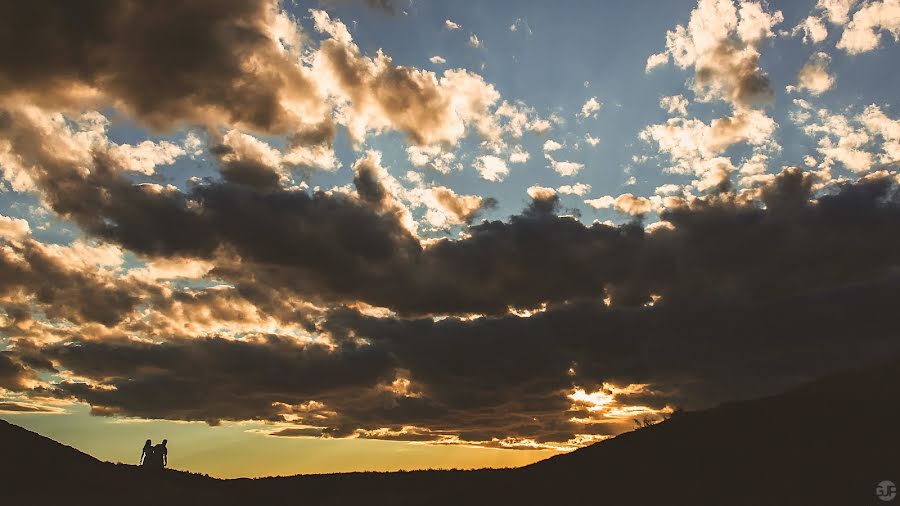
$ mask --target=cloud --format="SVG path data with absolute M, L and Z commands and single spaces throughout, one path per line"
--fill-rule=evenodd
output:
M 681 186 L 674 184 L 665 184 L 660 186 L 655 189 L 654 193 L 658 195 L 663 195 L 674 194 L 678 193 L 682 190 Z
M 792 30 L 791 35 L 796 36 L 801 33 L 803 34 L 803 42 L 815 44 L 822 42 L 827 38 L 827 28 L 820 18 L 813 16 L 808 16 Z
M 893 346 L 889 310 L 900 243 L 892 231 L 900 222 L 900 195 L 889 177 L 841 186 L 812 202 L 813 176 L 792 168 L 759 189 L 759 201 L 728 192 L 692 199 L 674 197 L 657 211 L 668 227 L 589 225 L 555 214 L 557 198 L 549 188 L 535 189 L 532 204 L 518 216 L 467 226 L 461 239 L 442 239 L 387 262 L 371 257 L 342 258 L 331 271 L 322 264 L 305 281 L 340 292 L 387 311 L 363 311 L 354 306 L 333 306 L 312 324 L 321 341 L 271 333 L 246 334 L 239 338 L 166 336 L 156 341 L 124 337 L 89 340 L 76 335 L 40 344 L 20 338 L 4 362 L 6 383 L 18 385 L 25 363 L 55 364 L 69 373 L 64 381 L 41 387 L 36 393 L 90 403 L 95 414 L 188 420 L 268 420 L 285 427 L 316 428 L 326 435 L 425 440 L 487 441 L 508 438 L 546 444 L 568 443 L 575 434 L 615 434 L 630 424 L 613 406 L 657 411 L 676 405 L 703 407 L 719 401 L 774 392 L 825 369 L 862 361 Z M 337 218 L 327 213 L 298 222 L 311 208 L 295 206 L 288 194 L 275 192 L 279 203 L 303 229 L 318 223 L 315 237 L 258 235 L 255 252 L 235 241 L 255 287 L 277 288 L 297 293 L 301 265 L 314 259 L 307 250 L 326 251 L 326 260 L 336 256 L 320 239 L 333 236 L 351 244 L 361 232 L 360 245 L 379 244 L 380 229 L 347 221 L 350 236 L 323 227 Z M 371 156 L 357 164 L 359 199 L 378 210 L 386 202 L 384 176 Z M 274 256 L 264 257 L 259 237 L 299 240 L 303 247 Z M 639 215 L 648 199 L 625 195 L 607 199 L 627 213 Z M 272 220 L 231 220 L 233 240 Z M 355 201 L 336 195 L 317 197 L 336 214 Z M 890 134 L 891 128 L 873 109 L 870 120 Z M 358 264 L 368 262 L 385 276 L 377 277 Z M 483 316 L 435 319 L 434 313 Z M 241 207 L 238 215 L 260 215 L 253 208 Z M 225 299 L 215 307 L 234 308 L 237 301 Z M 706 349 L 702 360 L 684 350 Z M 859 262 L 859 244 L 866 244 L 865 262 Z M 398 221 L 398 215 L 385 212 L 380 219 Z M 722 327 L 738 328 L 723 338 Z M 758 367 L 768 370 L 761 382 Z
M 275 189 L 287 180 L 288 176 L 281 166 L 282 158 L 281 153 L 260 140 L 236 130 L 231 130 L 224 136 L 221 144 L 213 147 L 211 151 L 219 157 L 221 174 L 225 181 L 262 190 Z
M 555 189 L 540 186 L 535 184 L 527 189 L 527 193 L 532 199 L 537 200 L 550 200 L 556 197 L 557 193 Z
M 510 163 L 524 163 L 528 161 L 531 155 L 528 152 L 521 149 L 518 149 L 511 153 L 509 159 Z
M 626 193 L 617 197 L 605 196 L 594 199 L 585 200 L 586 204 L 596 209 L 614 208 L 621 213 L 640 217 L 660 207 L 652 202 L 655 200 L 660 201 L 657 197 L 646 198 L 644 197 L 637 197 L 630 193 Z
M 442 65 L 446 63 L 446 59 L 440 56 L 433 56 L 428 60 L 432 63 L 435 64 Z
M 677 95 L 673 96 L 662 96 L 659 103 L 660 107 L 664 109 L 671 114 L 677 113 L 682 116 L 687 116 L 687 110 L 688 100 L 681 95 Z
M 481 178 L 487 181 L 496 182 L 503 181 L 508 174 L 509 170 L 505 161 L 493 155 L 482 155 L 475 159 L 474 167 L 478 172 Z
M 881 31 L 887 31 L 892 35 L 895 41 L 900 41 L 900 2 L 893 0 L 884 0 L 884 1 L 868 3 L 855 12 L 850 22 L 846 26 L 836 47 L 843 49 L 850 54 L 857 54 L 874 50 L 879 46 L 881 39 Z
M 459 69 L 436 73 L 396 64 L 382 52 L 364 55 L 343 23 L 316 9 L 310 13 L 319 44 L 311 47 L 293 19 L 271 2 L 182 6 L 133 14 L 114 4 L 47 21 L 60 39 L 14 27 L 23 44 L 0 71 L 0 164 L 5 182 L 75 229 L 78 239 L 44 244 L 37 212 L 23 220 L 0 215 L 0 380 L 0 410 L 21 410 L 45 399 L 88 403 L 93 414 L 209 422 L 252 420 L 269 422 L 273 436 L 353 437 L 501 448 L 574 448 L 625 430 L 633 413 L 654 414 L 771 393 L 836 367 L 858 364 L 899 350 L 892 328 L 900 242 L 900 193 L 892 166 L 900 156 L 900 123 L 877 105 L 836 114 L 801 101 L 791 115 L 816 142 L 815 171 L 769 169 L 777 162 L 776 122 L 761 109 L 771 91 L 756 59 L 781 17 L 758 4 L 702 0 L 686 26 L 671 31 L 666 51 L 647 62 L 670 61 L 693 71 L 698 98 L 724 100 L 732 112 L 707 122 L 688 118 L 685 96 L 663 97 L 660 103 L 674 117 L 641 133 L 671 162 L 667 171 L 691 175 L 692 181 L 659 186 L 651 197 L 627 193 L 584 200 L 586 205 L 622 213 L 625 223 L 591 221 L 562 206 L 561 195 L 589 196 L 589 183 L 528 187 L 526 208 L 503 218 L 479 219 L 495 199 L 430 182 L 431 171 L 409 171 L 402 185 L 377 150 L 361 151 L 346 172 L 352 180 L 323 190 L 293 179 L 299 167 L 338 168 L 333 146 L 338 126 L 345 126 L 355 149 L 367 145 L 369 134 L 400 132 L 410 164 L 447 174 L 470 162 L 484 180 L 503 181 L 511 164 L 529 160 L 521 140 L 563 123 L 553 112 L 544 118 L 523 102 L 506 100 L 480 76 Z M 95 107 L 151 128 L 201 127 L 173 139 L 119 144 L 110 140 L 110 122 Z M 184 157 L 218 170 L 177 185 L 163 169 Z M 550 167 L 565 177 L 578 174 L 585 164 L 554 159 L 563 143 L 540 138 Z M 18 5 L 16 21 L 33 28 L 43 14 Z M 865 175 L 855 182 L 829 175 L 838 162 Z M 170 83 L 145 72 L 171 67 Z M 187 40 L 165 37 L 186 25 Z
M 811 106 L 803 101 L 795 101 L 800 109 L 793 115 L 807 135 L 818 138 L 817 151 L 824 157 L 819 167 L 827 172 L 837 162 L 853 172 L 862 173 L 870 171 L 876 163 L 891 164 L 900 161 L 900 147 L 897 140 L 900 135 L 900 121 L 888 118 L 878 106 L 870 105 L 860 114 L 850 117 L 824 109 L 811 111 Z M 881 138 L 880 146 L 876 141 Z
M 782 12 L 767 13 L 761 4 L 750 1 L 739 1 L 736 6 L 734 0 L 700 0 L 692 13 L 687 27 L 678 24 L 674 30 L 667 31 L 665 51 L 648 57 L 647 72 L 671 60 L 682 69 L 693 68 L 695 72 L 692 87 L 699 100 L 704 101 L 720 99 L 730 103 L 736 108 L 749 108 L 762 106 L 772 101 L 773 94 L 768 77 L 758 66 L 759 46 L 774 35 L 772 28 L 783 20 Z
M 600 110 L 603 105 L 598 101 L 596 97 L 590 97 L 583 105 L 579 114 L 580 117 L 585 118 L 596 118 L 597 114 Z
M 808 90 L 810 94 L 818 96 L 832 87 L 834 83 L 834 79 L 828 72 L 828 67 L 832 59 L 825 52 L 819 52 L 811 56 L 810 60 L 800 70 L 798 74 L 798 79 L 797 88 L 801 90 Z
M 851 8 L 857 3 L 857 0 L 818 0 L 816 6 L 817 9 L 824 11 L 824 12 L 831 23 L 842 25 L 848 21 Z
M 607 195 L 598 198 L 585 200 L 584 203 L 596 209 L 601 209 L 610 208 L 615 205 L 615 198 Z
M 572 185 L 566 185 L 560 186 L 557 190 L 560 194 L 577 195 L 582 196 L 589 192 L 592 188 L 590 184 L 589 184 L 579 182 Z
M 721 156 L 729 147 L 741 143 L 748 143 L 755 151 L 778 151 L 779 147 L 771 138 L 777 126 L 773 120 L 760 110 L 737 111 L 733 116 L 715 119 L 708 124 L 700 120 L 681 117 L 670 118 L 666 123 L 646 126 L 639 135 L 642 140 L 656 143 L 660 152 L 668 155 L 673 164 L 665 170 L 679 174 L 694 174 L 701 177 L 711 170 L 731 165 L 730 160 Z
M 155 128 L 166 129 L 188 124 L 214 125 L 224 123 L 269 132 L 301 131 L 308 122 L 328 121 L 325 105 L 308 73 L 296 61 L 305 39 L 295 21 L 272 0 L 257 0 L 245 2 L 214 2 L 173 6 L 154 5 L 138 10 L 122 3 L 101 3 L 72 12 L 67 2 L 51 2 L 40 7 L 28 4 L 9 5 L 5 10 L 2 45 L 3 76 L 0 80 L 0 94 L 16 95 L 43 106 L 81 108 L 86 104 L 113 105 Z
M 456 144 L 466 133 L 470 125 L 487 137 L 496 127 L 490 109 L 501 95 L 480 77 L 465 70 L 447 70 L 440 78 L 432 72 L 394 65 L 390 57 L 380 52 L 373 58 L 362 55 L 342 23 L 332 19 L 323 11 L 312 11 L 317 31 L 331 35 L 330 39 L 323 41 L 314 56 L 313 69 L 321 83 L 339 107 L 338 121 L 346 126 L 355 142 L 359 144 L 369 132 L 381 132 L 387 129 L 398 130 L 406 134 L 410 142 L 417 145 Z
M 448 19 L 446 20 L 445 21 L 445 26 L 447 29 L 452 31 L 461 29 L 460 25 Z
M 470 47 L 475 48 L 479 48 L 483 47 L 483 42 L 478 38 L 476 34 L 471 34 L 471 35 L 468 40 L 468 43 Z
M 869 105 L 857 119 L 861 122 L 870 133 L 881 137 L 883 142 L 882 147 L 883 152 L 879 157 L 879 162 L 883 164 L 890 164 L 900 161 L 900 120 L 896 120 L 889 118 L 877 105 Z
M 550 152 L 559 150 L 563 147 L 561 143 L 551 139 L 549 139 L 543 143 L 543 152 Z
M 25 390 L 28 386 L 29 381 L 36 377 L 33 371 L 18 362 L 10 352 L 4 351 L 0 353 L 0 389 L 6 389 L 16 391 Z M 16 409 L 11 410 L 18 411 Z
M 30 228 L 29 224 L 26 220 L 4 216 L 0 213 L 0 238 L 15 241 L 21 240 L 30 235 Z
M 568 161 L 557 161 L 550 154 L 545 154 L 545 158 L 550 162 L 550 166 L 554 171 L 563 176 L 573 176 L 578 174 L 584 167 L 583 163 Z
M 130 314 L 147 294 L 148 287 L 137 281 L 120 279 L 114 269 L 122 263 L 121 251 L 111 246 L 96 247 L 78 243 L 65 247 L 44 244 L 21 235 L 12 242 L 0 241 L 0 275 L 4 280 L 0 293 L 0 304 L 11 308 L 20 307 L 11 324 L 28 326 L 31 320 L 40 317 L 25 309 L 32 303 L 40 309 L 46 318 L 67 320 L 74 324 L 93 322 L 109 325 L 114 325 Z
M 55 395 L 76 397 L 90 403 L 94 414 L 107 415 L 121 414 L 151 418 L 205 421 L 214 425 L 223 420 L 280 420 L 291 412 L 293 405 L 301 405 L 312 397 L 349 392 L 391 375 L 391 361 L 380 349 L 344 347 L 337 351 L 315 344 L 303 344 L 287 337 L 261 336 L 238 341 L 213 337 L 187 340 L 175 339 L 159 344 L 128 340 L 89 341 L 77 340 L 46 347 L 42 351 L 43 356 L 59 362 L 78 376 L 106 378 L 105 383 L 113 388 L 97 388 L 86 383 L 65 381 L 54 387 Z
M 447 174 L 454 170 L 462 170 L 461 164 L 456 161 L 456 155 L 452 152 L 444 150 L 440 145 L 422 146 L 416 146 L 414 145 L 407 148 L 408 159 L 413 166 L 418 167 L 429 167 L 443 174 Z
M 434 226 L 440 227 L 447 223 L 452 224 L 457 224 L 470 223 L 483 209 L 492 207 L 496 204 L 495 200 L 474 195 L 459 195 L 449 188 L 438 186 L 430 189 L 431 194 L 437 203 L 437 208 L 443 211 L 439 217 L 432 217 L 431 222 Z

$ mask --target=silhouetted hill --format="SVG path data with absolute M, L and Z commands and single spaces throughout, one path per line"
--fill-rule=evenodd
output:
M 379 504 L 516 504 L 616 504 L 819 505 L 892 504 L 879 501 L 874 494 L 876 483 L 888 479 L 900 484 L 900 360 L 874 367 L 832 375 L 778 396 L 720 406 L 706 411 L 687 413 L 666 422 L 519 469 L 467 471 L 424 471 L 393 473 L 356 473 L 257 479 L 220 480 L 176 471 L 151 472 L 132 466 L 103 463 L 76 450 L 5 422 L 0 423 L 0 448 L 4 449 L 0 467 L 0 496 L 5 504 L 211 504 L 215 505 L 296 504 L 310 505 Z

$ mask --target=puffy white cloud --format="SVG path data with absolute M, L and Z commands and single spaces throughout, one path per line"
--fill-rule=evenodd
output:
M 589 184 L 579 182 L 572 185 L 564 185 L 557 188 L 558 193 L 562 194 L 575 195 L 582 196 L 588 193 L 592 188 L 590 184 Z
M 633 216 L 642 216 L 650 212 L 661 209 L 664 201 L 661 197 L 655 196 L 649 198 L 645 197 L 636 196 L 630 193 L 625 193 L 616 197 L 607 195 L 594 199 L 590 199 L 583 201 L 588 205 L 596 209 L 606 209 L 613 208 L 619 212 Z
M 508 174 L 509 170 L 505 161 L 498 157 L 493 155 L 484 155 L 476 158 L 474 167 L 479 173 L 481 178 L 487 181 L 495 182 L 499 182 L 505 179 Z
M 745 187 L 751 187 L 768 183 L 774 178 L 774 174 L 767 174 L 769 158 L 767 155 L 760 153 L 755 153 L 739 167 L 739 172 L 741 177 L 739 184 Z
M 458 30 L 462 27 L 458 24 L 449 19 L 445 19 L 445 27 L 449 30 Z
M 526 130 L 538 134 L 547 132 L 551 127 L 550 122 L 539 117 L 534 109 L 519 101 L 515 103 L 510 103 L 505 101 L 496 109 L 496 115 L 507 120 L 506 124 L 503 127 L 503 132 L 516 139 L 520 139 Z
M 568 161 L 557 161 L 550 154 L 545 154 L 545 158 L 550 162 L 550 166 L 554 171 L 563 176 L 573 176 L 579 173 L 584 167 L 583 163 Z
M 818 52 L 811 57 L 808 63 L 804 64 L 799 71 L 798 76 L 797 89 L 802 90 L 806 90 L 813 95 L 819 95 L 831 88 L 834 83 L 834 78 L 829 74 L 828 69 L 831 59 L 825 52 Z
M 430 167 L 441 173 L 446 174 L 455 169 L 460 170 L 463 166 L 456 161 L 456 156 L 453 152 L 445 151 L 440 145 L 422 146 L 413 145 L 407 148 L 408 159 L 415 167 Z
M 795 27 L 791 32 L 794 37 L 802 33 L 804 43 L 809 43 L 816 44 L 823 41 L 827 38 L 827 29 L 824 23 L 819 17 L 813 16 L 808 16 Z
M 688 100 L 681 95 L 675 95 L 673 96 L 662 96 L 659 103 L 660 107 L 671 114 L 677 113 L 682 116 L 687 116 L 687 110 Z
M 298 144 L 287 151 L 282 158 L 283 163 L 300 167 L 315 168 L 327 170 L 333 170 L 338 168 L 342 165 L 337 158 L 332 146 L 325 144 L 316 144 L 312 145 Z
M 639 133 L 641 139 L 657 143 L 660 152 L 668 154 L 673 164 L 667 171 L 684 174 L 695 173 L 704 166 L 703 162 L 719 156 L 723 152 L 732 145 L 742 142 L 748 143 L 756 149 L 778 149 L 777 144 L 771 139 L 776 127 L 774 120 L 759 110 L 738 111 L 734 116 L 716 119 L 709 124 L 697 119 L 678 118 L 670 118 L 666 123 L 650 125 Z
M 18 241 L 30 235 L 30 227 L 28 221 L 21 219 L 8 217 L 0 214 L 0 238 Z
M 584 103 L 579 114 L 580 117 L 585 118 L 591 117 L 596 118 L 597 114 L 601 109 L 602 105 L 597 99 L 597 97 L 591 97 Z
M 588 199 L 584 201 L 586 204 L 596 209 L 604 209 L 612 207 L 615 205 L 615 198 L 609 195 L 593 199 Z
M 893 36 L 895 41 L 900 41 L 900 0 L 885 0 L 878 2 L 870 2 L 855 12 L 850 22 L 846 27 L 836 46 L 851 54 L 856 54 L 874 50 L 880 44 L 881 36 L 880 31 L 887 31 Z
M 601 141 L 599 138 L 595 137 L 589 133 L 585 135 L 585 141 L 591 146 L 597 146 Z
M 670 61 L 670 57 L 669 52 L 665 51 L 660 53 L 656 53 L 649 56 L 646 63 L 645 72 L 650 73 L 656 68 L 666 64 Z
M 468 40 L 469 47 L 470 46 L 474 48 L 481 48 L 483 45 L 482 41 L 478 38 L 476 34 L 471 34 Z
M 539 200 L 546 200 L 552 198 L 556 195 L 556 191 L 552 188 L 545 187 L 537 185 L 533 185 L 527 189 L 527 193 L 532 199 Z
M 548 152 L 556 151 L 564 147 L 560 143 L 552 139 L 548 139 L 543 145 L 543 151 Z
M 432 56 L 429 60 L 431 63 L 436 64 L 442 65 L 446 63 L 446 59 L 442 58 L 444 57 L 439 56 L 435 55 L 437 56 Z
M 530 157 L 530 154 L 519 146 L 517 146 L 509 156 L 509 163 L 524 163 L 528 161 Z
M 889 164 L 900 161 L 900 120 L 891 119 L 876 105 L 867 106 L 862 113 L 851 117 L 824 109 L 812 111 L 810 105 L 802 101 L 794 101 L 805 114 L 796 114 L 792 116 L 808 136 L 819 137 L 817 151 L 824 157 L 818 167 L 824 170 L 830 170 L 835 163 L 839 163 L 851 171 L 858 173 L 865 173 L 873 169 L 876 163 Z
M 817 0 L 816 9 L 823 10 L 830 22 L 841 25 L 845 24 L 849 18 L 849 12 L 857 0 Z
M 679 193 L 682 191 L 682 186 L 675 184 L 665 184 L 658 187 L 653 192 L 658 195 L 669 195 Z
M 536 119 L 528 124 L 528 130 L 538 134 L 542 134 L 548 132 L 552 127 L 551 121 L 544 119 Z
M 883 164 L 895 163 L 900 161 L 900 120 L 892 120 L 885 115 L 878 106 L 870 105 L 864 111 L 858 118 L 871 134 L 880 136 L 883 140 L 882 147 L 883 152 L 879 157 L 879 162 Z
M 185 150 L 180 146 L 167 141 L 156 143 L 149 141 L 144 141 L 136 145 L 112 145 L 109 150 L 109 155 L 114 158 L 123 169 L 150 175 L 154 174 L 156 166 L 173 164 L 180 157 L 186 154 Z

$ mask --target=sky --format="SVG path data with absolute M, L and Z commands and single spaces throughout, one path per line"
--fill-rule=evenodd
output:
M 900 354 L 900 340 L 891 318 L 900 272 L 900 113 L 896 112 L 900 77 L 900 0 L 561 2 L 499 2 L 402 0 L 99 2 L 2 2 L 0 39 L 0 417 L 110 461 L 136 462 L 144 439 L 169 439 L 170 467 L 224 477 L 367 470 L 519 466 L 632 430 L 635 421 L 779 392 L 827 372 Z

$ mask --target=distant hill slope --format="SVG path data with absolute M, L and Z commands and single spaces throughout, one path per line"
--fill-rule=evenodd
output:
M 517 470 L 425 471 L 399 473 L 357 473 L 258 479 L 221 480 L 173 471 L 150 473 L 138 467 L 103 463 L 83 453 L 6 422 L 0 423 L 0 496 L 5 504 L 152 504 L 245 505 L 270 504 L 331 505 L 355 504 L 490 505 L 621 504 L 814 505 L 900 504 L 900 497 L 888 503 L 877 500 L 874 487 L 884 479 L 900 484 L 900 360 L 867 369 L 836 374 L 778 396 L 720 406 L 686 415 Z

